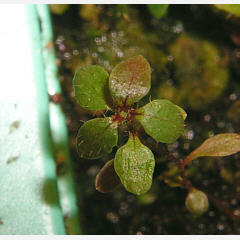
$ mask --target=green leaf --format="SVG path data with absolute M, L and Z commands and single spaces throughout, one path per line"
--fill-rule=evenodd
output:
M 143 97 L 147 94 L 150 88 L 151 82 L 151 71 L 150 66 L 146 59 L 143 56 L 139 55 L 122 62 L 115 66 L 110 75 L 109 82 L 109 88 L 115 105 L 120 106 L 124 105 L 125 106 L 129 106 L 135 102 L 139 101 Z
M 188 194 L 186 200 L 185 199 L 185 204 L 186 206 L 189 211 L 195 214 L 200 215 L 207 211 L 209 206 L 208 198 L 207 197 L 205 193 L 197 189 L 193 188 Z
M 168 7 L 168 4 L 148 4 L 148 6 L 147 4 L 148 8 L 152 15 L 158 19 L 159 19 L 166 15 Z
M 226 12 L 234 15 L 238 17 L 240 17 L 240 5 L 238 4 L 214 4 L 216 8 L 217 8 Z
M 107 162 L 97 175 L 96 177 L 95 184 L 95 188 L 100 192 L 105 193 L 109 192 L 113 190 L 121 183 L 119 178 L 115 171 L 114 166 L 114 160 L 111 160 Z
M 88 110 L 93 110 L 95 111 L 100 110 L 104 110 L 109 109 L 108 105 L 107 104 L 107 99 L 106 97 L 108 85 L 108 80 L 109 74 L 102 67 L 93 65 L 83 67 L 78 70 L 75 74 L 74 78 L 73 79 L 73 84 L 75 96 L 79 104 L 84 108 Z
M 152 182 L 152 177 L 154 169 L 155 163 L 154 156 L 150 149 L 143 145 L 140 141 L 138 137 L 130 135 L 128 142 L 118 150 L 115 157 L 114 164 L 115 170 L 119 177 L 126 190 L 137 195 L 143 194 L 149 190 L 151 186 Z
M 81 127 L 78 132 L 77 139 L 77 149 L 80 156 L 81 157 L 90 159 L 94 159 L 99 158 L 107 154 L 111 153 L 113 147 L 117 145 L 118 138 L 118 134 L 117 130 L 116 125 L 115 125 L 111 123 L 111 119 L 112 118 L 109 117 L 105 118 L 98 118 L 90 120 L 84 123 Z
M 176 141 L 179 136 L 183 133 L 184 129 L 184 119 L 186 115 L 185 111 L 178 106 L 167 100 L 154 100 L 143 107 L 137 110 L 138 116 L 137 114 L 136 118 L 142 125 L 147 134 L 154 138 L 157 142 L 170 143 Z
M 187 156 L 182 164 L 186 165 L 191 161 L 199 157 L 208 156 L 216 156 L 218 157 L 231 155 L 236 153 L 240 151 L 240 136 L 239 134 L 231 133 L 226 133 L 222 134 L 219 134 L 206 140 L 196 149 Z
M 178 106 L 177 107 L 181 113 L 183 120 L 185 120 L 187 116 L 187 114 L 182 108 L 177 105 L 174 106 Z

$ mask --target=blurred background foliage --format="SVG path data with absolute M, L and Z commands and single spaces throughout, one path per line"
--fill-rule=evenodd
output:
M 72 81 L 75 71 L 82 66 L 93 64 L 102 65 L 109 73 L 115 65 L 121 61 L 135 55 L 141 54 L 147 58 L 152 68 L 152 88 L 150 93 L 142 100 L 142 104 L 148 103 L 149 99 L 163 98 L 168 99 L 184 108 L 188 115 L 186 122 L 186 130 L 184 136 L 171 145 L 161 145 L 177 157 L 181 159 L 197 147 L 207 138 L 220 133 L 229 132 L 239 133 L 240 107 L 240 5 L 147 5 L 50 5 L 55 33 L 54 42 L 57 54 L 57 63 L 59 67 L 59 77 L 64 92 L 62 104 L 63 110 L 66 114 L 70 138 L 70 144 L 75 173 L 81 218 L 86 234 L 240 234 L 240 154 L 222 158 L 201 158 L 192 162 L 186 170 L 186 174 L 196 187 L 203 190 L 211 195 L 209 210 L 203 215 L 198 217 L 188 212 L 184 204 L 187 191 L 177 187 L 178 178 L 176 165 L 163 155 L 155 153 L 156 163 L 153 186 L 149 192 L 138 197 L 125 191 L 123 187 L 119 187 L 116 191 L 108 194 L 103 194 L 96 191 L 94 187 L 95 177 L 98 171 L 111 156 L 96 160 L 80 159 L 77 154 L 75 144 L 76 133 L 83 122 L 93 117 L 92 113 L 84 110 L 76 103 L 73 94 Z M 147 137 L 146 141 L 154 145 L 153 140 Z

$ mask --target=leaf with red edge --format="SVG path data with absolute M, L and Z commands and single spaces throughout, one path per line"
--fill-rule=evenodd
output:
M 206 140 L 196 149 L 187 156 L 184 161 L 184 165 L 186 165 L 191 161 L 199 157 L 210 156 L 215 156 L 219 157 L 224 156 L 228 156 L 236 153 L 240 151 L 240 136 L 239 134 L 231 133 L 226 133 L 222 134 L 219 134 Z
M 139 55 L 122 62 L 115 66 L 110 75 L 109 82 L 109 88 L 112 95 L 113 101 L 115 105 L 120 106 L 129 106 L 134 103 L 138 101 L 142 98 L 149 92 L 151 84 L 151 71 L 150 66 L 146 59 L 143 56 Z
M 107 96 L 107 91 L 109 74 L 108 73 L 105 69 L 99 66 L 91 65 L 80 68 L 76 73 L 73 79 L 74 94 L 77 101 L 82 107 L 88 110 L 98 111 L 99 110 L 106 110 L 110 108 L 108 105 Z
M 151 102 L 140 108 L 136 112 L 139 114 L 135 117 L 142 125 L 146 133 L 148 134 L 158 142 L 167 143 L 171 143 L 175 141 L 180 137 L 184 130 L 184 120 L 187 115 L 183 109 L 169 101 L 164 99 L 159 99 Z
M 80 128 L 77 135 L 77 149 L 79 156 L 84 158 L 91 159 L 96 159 L 108 154 L 112 152 L 112 148 L 117 145 L 118 137 L 118 132 L 115 124 L 112 124 L 112 121 L 110 117 L 104 118 L 98 118 L 90 120 L 84 123 Z

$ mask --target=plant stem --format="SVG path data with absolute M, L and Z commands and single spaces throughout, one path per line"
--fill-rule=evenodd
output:
M 210 201 L 217 207 L 233 220 L 240 220 L 240 216 L 235 215 L 228 207 L 225 202 L 218 200 L 217 198 L 210 194 L 205 192 L 205 193 Z
M 193 188 L 192 184 L 188 178 L 186 176 L 184 170 L 183 161 L 177 158 L 173 155 L 170 153 L 166 154 L 166 156 L 167 158 L 175 163 L 179 170 L 179 173 L 183 180 L 183 184 L 186 189 L 188 189 L 188 191 L 191 191 L 192 187 Z
M 173 155 L 162 148 L 160 149 L 158 145 L 154 145 L 144 140 L 143 137 L 140 137 L 143 144 L 150 148 L 151 149 L 156 153 L 160 155 L 165 155 L 167 159 L 168 159 L 174 162 L 178 168 L 179 170 L 180 176 L 182 177 L 183 181 L 183 187 L 187 189 L 190 192 L 193 187 L 191 182 L 185 175 L 184 168 L 185 166 L 183 161 L 177 158 Z M 229 217 L 233 220 L 240 220 L 240 216 L 235 215 L 228 207 L 223 201 L 221 201 L 212 195 L 200 189 L 198 190 L 200 190 L 206 194 L 211 202 L 218 208 L 222 211 Z

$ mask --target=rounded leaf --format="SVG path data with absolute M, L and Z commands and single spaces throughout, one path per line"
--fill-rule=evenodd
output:
M 122 62 L 115 66 L 110 75 L 109 82 L 109 88 L 112 95 L 113 101 L 115 105 L 120 106 L 124 105 L 129 106 L 134 103 L 138 101 L 147 94 L 150 88 L 151 82 L 151 71 L 150 66 L 146 59 L 143 56 L 139 55 Z
M 167 100 L 154 100 L 143 107 L 137 110 L 138 114 L 136 118 L 142 125 L 147 134 L 154 138 L 157 142 L 170 143 L 176 141 L 179 136 L 183 133 L 184 129 L 184 120 L 186 116 L 185 111 L 178 106 Z
M 188 193 L 186 200 L 185 199 L 185 204 L 188 210 L 193 213 L 196 214 L 200 215 L 207 211 L 209 206 L 209 204 L 208 199 L 205 193 L 201 191 L 194 188 Z
M 107 95 L 108 81 L 109 75 L 105 69 L 99 66 L 91 65 L 90 66 L 86 66 L 79 69 L 75 74 L 73 81 L 74 93 L 78 103 L 84 108 L 88 110 L 92 110 L 95 111 L 109 109 L 108 105 L 107 104 L 107 98 L 106 93 Z
M 109 192 L 113 190 L 121 183 L 119 178 L 115 171 L 114 166 L 114 160 L 111 160 L 107 162 L 97 175 L 96 177 L 95 184 L 95 188 L 100 192 L 105 193 Z
M 138 137 L 130 135 L 128 142 L 125 145 L 118 149 L 114 160 L 114 164 L 115 170 L 119 177 L 126 190 L 137 195 L 143 194 L 149 190 L 151 186 L 152 182 L 152 177 L 154 170 L 155 163 L 154 156 L 150 149 L 143 145 L 140 141 Z
M 78 132 L 77 139 L 77 149 L 80 157 L 91 159 L 94 159 L 99 158 L 107 154 L 111 153 L 113 147 L 117 145 L 118 138 L 118 134 L 116 126 L 113 124 L 111 124 L 111 119 L 112 118 L 109 117 L 105 118 L 98 118 L 90 120 L 84 123 L 81 127 Z

